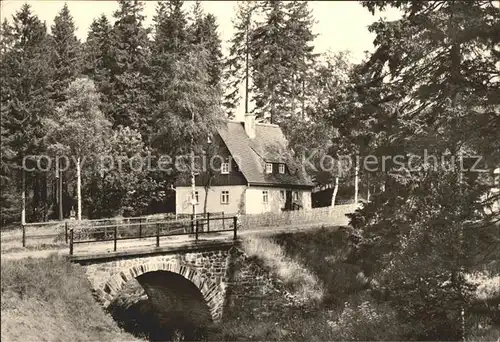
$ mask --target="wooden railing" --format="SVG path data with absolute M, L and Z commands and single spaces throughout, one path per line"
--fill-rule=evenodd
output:
M 45 240 L 49 239 L 53 242 L 63 240 L 68 243 L 69 234 L 68 223 L 67 221 L 63 222 L 49 222 L 33 223 L 21 224 L 21 235 L 22 247 L 26 247 L 28 237 L 31 240 Z M 62 224 L 62 229 L 60 227 Z
M 75 245 L 80 244 L 84 244 L 113 241 L 113 251 L 117 251 L 117 242 L 124 240 L 156 238 L 156 247 L 160 247 L 160 237 L 183 236 L 191 236 L 196 243 L 201 235 L 233 231 L 233 240 L 237 239 L 238 218 L 236 216 L 232 217 L 211 217 L 207 214 L 208 218 L 198 218 L 187 221 L 167 221 L 143 223 L 121 224 L 109 225 L 94 227 L 87 227 L 83 226 L 69 229 L 69 254 L 73 255 Z
M 155 214 L 155 215 L 136 217 L 121 217 L 102 219 L 85 219 L 80 222 L 73 220 L 57 221 L 47 222 L 27 223 L 21 226 L 21 232 L 14 235 L 21 239 L 22 247 L 26 247 L 28 241 L 34 240 L 38 242 L 46 243 L 63 242 L 67 244 L 69 240 L 69 229 L 78 225 L 88 228 L 95 227 L 97 228 L 115 225 L 119 226 L 124 225 L 138 224 L 140 228 L 141 225 L 157 222 L 189 222 L 196 218 L 191 214 L 182 215 L 168 214 Z M 224 217 L 224 212 L 210 212 L 208 213 L 201 213 L 196 215 L 197 219 L 208 218 L 208 219 L 215 218 Z

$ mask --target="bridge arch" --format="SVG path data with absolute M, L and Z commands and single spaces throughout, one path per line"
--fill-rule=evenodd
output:
M 141 262 L 126 268 L 120 268 L 99 285 L 96 290 L 98 299 L 106 309 L 111 303 L 118 295 L 118 294 L 127 282 L 142 275 L 155 272 L 170 272 L 181 276 L 195 285 L 200 292 L 210 312 L 213 322 L 220 321 L 222 314 L 222 310 L 224 298 L 224 284 L 220 281 L 216 281 L 202 274 L 193 266 L 184 264 L 178 260 L 171 260 L 163 262 L 145 261 Z

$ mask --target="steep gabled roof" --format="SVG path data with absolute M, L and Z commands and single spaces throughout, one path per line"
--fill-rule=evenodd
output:
M 287 141 L 279 126 L 275 125 L 258 123 L 255 124 L 255 138 L 250 139 L 245 131 L 243 122 L 231 121 L 225 121 L 218 130 L 220 136 L 249 184 L 270 185 L 290 185 L 312 187 L 313 185 L 310 179 L 297 168 L 292 161 L 292 157 L 287 145 Z M 265 168 L 266 162 L 279 163 L 283 163 L 287 165 L 287 172 L 284 174 L 265 174 Z

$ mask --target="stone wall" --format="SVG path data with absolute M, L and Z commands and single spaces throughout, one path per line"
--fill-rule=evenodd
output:
M 281 313 L 286 308 L 296 306 L 293 298 L 284 287 L 283 283 L 272 274 L 261 267 L 256 259 L 247 257 L 239 248 L 232 248 L 230 251 L 230 258 L 228 264 L 228 280 L 226 291 L 226 299 L 224 307 L 224 314 L 223 318 L 232 319 L 251 317 L 264 318 L 272 314 Z
M 241 229 L 250 229 L 270 227 L 278 227 L 286 225 L 294 225 L 316 223 L 322 223 L 330 225 L 348 225 L 349 219 L 344 215 L 354 212 L 361 204 L 346 204 L 344 205 L 337 205 L 333 207 L 313 208 L 309 210 L 299 210 L 279 212 L 273 212 L 251 215 L 241 215 L 239 219 L 241 225 Z

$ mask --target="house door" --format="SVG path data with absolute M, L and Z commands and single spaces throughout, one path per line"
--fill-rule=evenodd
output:
M 290 190 L 286 190 L 285 205 L 285 210 L 292 210 L 292 191 Z

